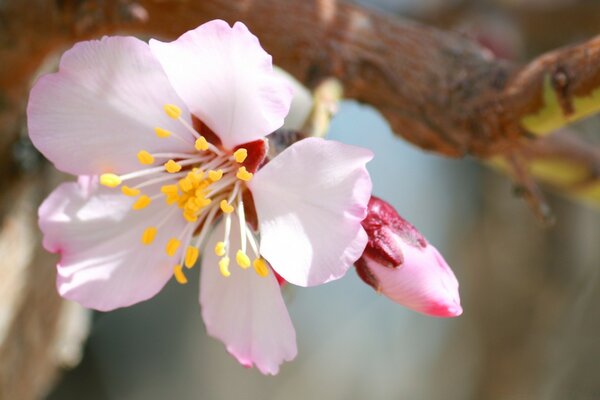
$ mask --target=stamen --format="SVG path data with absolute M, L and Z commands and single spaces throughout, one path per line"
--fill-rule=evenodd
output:
M 122 193 L 127 196 L 134 197 L 140 194 L 140 190 L 136 188 L 132 188 L 125 185 L 121 187 L 121 189 Z
M 244 148 L 240 148 L 234 152 L 233 155 L 234 158 L 237 163 L 243 163 L 247 157 L 248 153 L 246 149 Z
M 229 257 L 222 257 L 218 264 L 220 271 L 223 277 L 229 277 L 231 274 L 229 270 L 229 264 L 230 260 Z
M 248 226 L 245 229 L 247 239 L 250 244 L 254 254 L 256 258 L 259 258 L 259 253 L 257 244 L 253 234 Z
M 132 208 L 134 210 L 140 210 L 147 207 L 151 203 L 152 199 L 146 195 L 141 195 L 136 201 L 133 205 Z
M 172 135 L 172 132 L 169 131 L 165 129 L 159 127 L 155 127 L 154 129 L 157 137 L 162 138 L 167 138 Z
M 166 253 L 170 256 L 174 256 L 176 253 L 181 243 L 177 238 L 171 238 L 168 242 L 166 246 Z
M 242 250 L 238 250 L 236 254 L 236 261 L 241 268 L 245 269 L 249 268 L 251 264 L 250 259 Z
M 170 185 L 163 185 L 160 190 L 161 190 L 162 193 L 167 195 L 170 194 L 178 194 L 178 190 L 177 185 L 172 184 Z
M 193 267 L 198 259 L 199 255 L 199 249 L 196 247 L 192 246 L 188 246 L 186 251 L 185 258 L 185 266 L 189 269 Z
M 220 202 L 220 207 L 223 212 L 223 213 L 228 214 L 232 213 L 234 211 L 234 207 L 227 202 L 225 199 Z
M 245 212 L 241 194 L 238 194 L 237 210 L 240 232 L 241 251 L 245 254 L 246 252 L 246 231 Z
M 219 181 L 223 176 L 223 170 L 221 169 L 217 169 L 219 170 L 212 170 L 208 171 L 208 175 L 209 179 L 213 182 Z
M 225 248 L 226 246 L 225 242 L 222 241 L 218 241 L 214 249 L 215 254 L 220 257 L 224 256 L 226 252 Z
M 268 276 L 269 270 L 269 269 L 264 259 L 260 258 L 258 258 L 254 260 L 253 265 L 255 271 L 259 276 L 264 277 Z
M 167 104 L 163 107 L 165 112 L 170 118 L 174 119 L 178 119 L 181 115 L 182 111 L 178 106 L 171 104 Z
M 247 182 L 251 180 L 253 176 L 253 174 L 247 171 L 246 167 L 243 166 L 238 169 L 236 176 L 236 177 L 241 180 Z
M 111 173 L 105 173 L 100 176 L 100 183 L 105 186 L 112 188 L 119 186 L 121 184 L 122 180 L 118 175 Z
M 141 240 L 144 245 L 150 245 L 154 240 L 156 236 L 157 232 L 157 227 L 148 227 L 143 232 Z
M 137 155 L 139 162 L 144 165 L 150 165 L 155 162 L 154 161 L 154 157 L 148 152 L 144 150 L 141 150 Z
M 197 139 L 196 138 L 195 144 L 194 146 L 196 150 L 201 151 L 205 151 L 209 149 L 209 144 L 205 137 L 201 136 Z
M 170 173 L 175 173 L 180 171 L 182 167 L 182 165 L 178 163 L 171 159 L 166 163 L 164 165 L 166 171 Z
M 186 284 L 188 281 L 182 270 L 182 266 L 178 264 L 179 265 L 175 265 L 173 270 L 174 276 L 177 282 L 181 284 Z

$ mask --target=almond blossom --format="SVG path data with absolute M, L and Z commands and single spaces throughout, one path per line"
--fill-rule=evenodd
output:
M 361 279 L 378 291 L 394 301 L 417 312 L 436 317 L 455 317 L 463 314 L 458 289 L 459 285 L 455 275 L 437 249 L 429 243 L 414 226 L 400 216 L 390 204 L 376 197 L 372 197 L 368 205 L 368 213 L 362 224 L 368 234 L 369 240 L 364 253 L 356 263 L 356 270 Z
M 271 160 L 266 160 L 268 135 L 282 125 L 293 94 L 288 84 L 273 72 L 271 58 L 242 22 L 232 26 L 217 19 L 188 32 L 169 44 L 152 39 L 149 44 L 133 37 L 111 37 L 79 43 L 62 56 L 58 72 L 41 77 L 31 91 L 28 108 L 28 127 L 33 144 L 60 170 L 80 177 L 78 182 L 63 183 L 40 205 L 39 218 L 45 249 L 61 254 L 57 269 L 57 285 L 60 295 L 90 308 L 105 311 L 128 306 L 154 296 L 172 277 L 183 285 L 199 259 L 201 264 L 200 303 L 208 333 L 224 342 L 228 351 L 246 366 L 255 365 L 263 374 L 277 374 L 280 364 L 296 357 L 295 333 L 281 295 L 278 276 L 295 285 L 312 286 L 340 278 L 361 255 L 368 240 L 362 225 L 372 186 L 365 165 L 372 157 L 369 150 L 316 138 L 300 140 Z

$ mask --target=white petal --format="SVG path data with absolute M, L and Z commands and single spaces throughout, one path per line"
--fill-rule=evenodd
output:
M 151 152 L 160 151 L 185 151 L 194 150 L 192 137 L 179 122 L 168 117 L 163 110 L 164 104 L 174 104 L 183 108 L 182 117 L 189 121 L 190 117 L 183 104 L 172 88 L 161 67 L 144 41 L 131 37 L 106 37 L 99 40 L 78 43 L 63 55 L 58 72 L 41 77 L 31 91 L 28 107 L 28 124 L 30 137 L 37 148 L 60 170 L 79 175 L 91 175 L 106 172 L 122 173 L 140 168 L 136 155 L 142 149 Z M 154 127 L 160 127 L 177 133 L 190 140 L 189 146 L 173 137 L 166 139 L 156 138 Z
M 262 49 L 257 38 L 239 21 L 232 28 L 223 20 L 215 20 L 204 24 L 193 30 L 187 32 L 173 42 L 167 43 L 151 40 L 150 47 L 163 66 L 176 91 L 186 103 L 190 111 L 199 118 L 220 137 L 225 147 L 230 148 L 262 138 L 282 126 L 285 117 L 289 110 L 292 94 L 290 86 L 273 72 L 271 56 Z
M 185 222 L 178 212 L 160 229 L 152 245 L 142 245 L 141 238 L 143 231 L 148 227 L 157 225 L 171 211 L 161 201 L 155 201 L 144 210 L 131 211 L 132 199 L 120 194 L 116 189 L 98 188 L 91 190 L 73 182 L 61 184 L 44 202 L 39 209 L 40 226 L 44 236 L 43 246 L 51 252 L 60 253 L 61 259 L 57 267 L 58 271 L 57 285 L 59 293 L 65 298 L 76 301 L 87 307 L 105 311 L 134 304 L 152 297 L 162 288 L 172 275 L 173 267 L 178 261 L 178 255 L 169 258 L 165 251 L 166 241 L 182 232 Z
M 371 152 L 362 148 L 316 138 L 308 138 L 295 143 L 256 173 L 249 186 L 253 195 L 258 217 L 261 238 L 260 251 L 273 267 L 285 280 L 300 286 L 318 285 L 341 277 L 361 255 L 367 243 L 367 237 L 361 225 L 371 193 L 371 181 L 365 166 L 372 157 Z
M 200 300 L 203 318 L 209 334 L 223 341 L 228 351 L 243 365 L 249 367 L 254 365 L 264 374 L 277 374 L 281 363 L 292 360 L 297 355 L 295 332 L 290 319 L 276 279 L 272 271 L 265 277 L 261 277 L 255 273 L 252 267 L 246 270 L 241 269 L 235 262 L 235 254 L 239 248 L 239 228 L 234 224 L 231 237 L 232 241 L 231 253 L 230 276 L 226 278 L 220 274 L 218 264 L 219 259 L 212 250 L 218 240 L 222 240 L 224 230 L 222 222 L 213 234 L 207 246 L 202 261 Z

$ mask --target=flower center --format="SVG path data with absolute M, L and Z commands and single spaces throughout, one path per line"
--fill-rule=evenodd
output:
M 145 167 L 140 170 L 121 175 L 107 173 L 100 175 L 100 183 L 105 186 L 114 188 L 120 186 L 123 195 L 137 198 L 132 206 L 133 210 L 141 210 L 162 197 L 167 205 L 173 209 L 155 226 L 148 226 L 141 234 L 141 243 L 146 246 L 154 245 L 158 230 L 171 218 L 176 218 L 177 211 L 188 222 L 179 235 L 171 238 L 164 244 L 166 253 L 174 258 L 183 242 L 187 246 L 185 251 L 181 251 L 180 261 L 172 268 L 177 281 L 183 284 L 188 282 L 182 267 L 192 268 L 198 260 L 201 247 L 219 215 L 224 218 L 225 230 L 223 240 L 218 242 L 214 250 L 215 254 L 221 258 L 218 264 L 221 274 L 225 277 L 230 276 L 230 239 L 232 222 L 232 215 L 236 215 L 240 233 L 240 247 L 235 254 L 236 263 L 243 269 L 248 269 L 252 264 L 256 273 L 263 277 L 268 275 L 269 268 L 265 260 L 260 256 L 255 236 L 246 219 L 242 193 L 253 176 L 243 164 L 248 156 L 248 149 L 240 148 L 232 152 L 220 149 L 212 144 L 181 117 L 181 109 L 173 104 L 164 105 L 164 110 L 168 116 L 180 122 L 184 128 L 192 134 L 195 139 L 193 143 L 181 136 L 160 127 L 155 127 L 155 134 L 160 138 L 183 141 L 190 146 L 190 153 L 151 153 L 142 149 L 137 154 L 138 161 Z M 248 243 L 255 257 L 253 264 L 247 253 Z M 150 197 L 142 192 L 147 189 L 158 193 Z M 124 186 L 125 182 L 132 182 Z

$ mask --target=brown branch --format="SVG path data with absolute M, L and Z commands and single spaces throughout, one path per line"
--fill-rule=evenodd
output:
M 571 94 L 586 94 L 600 83 L 600 54 L 597 50 L 600 38 L 574 48 L 551 53 L 521 70 L 494 59 L 483 49 L 459 35 L 368 11 L 334 0 L 297 1 L 255 0 L 232 2 L 227 0 L 189 1 L 141 0 L 134 8 L 126 1 L 66 1 L 54 3 L 38 0 L 36 7 L 14 0 L 5 2 L 1 37 L 12 38 L 0 51 L 0 85 L 4 102 L 3 125 L 21 115 L 31 77 L 47 54 L 76 41 L 109 33 L 126 32 L 171 38 L 212 18 L 244 21 L 259 37 L 278 64 L 309 85 L 326 76 L 337 76 L 344 84 L 347 96 L 372 105 L 383 113 L 397 133 L 418 146 L 449 156 L 461 156 L 468 153 L 480 157 L 506 152 L 520 144 L 525 132 L 521 125 L 521 117 L 541 109 L 544 77 L 550 76 L 560 84 L 566 112 Z M 139 7 L 143 7 L 149 17 L 146 21 L 139 19 Z

